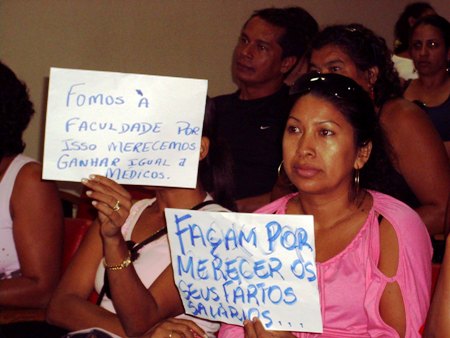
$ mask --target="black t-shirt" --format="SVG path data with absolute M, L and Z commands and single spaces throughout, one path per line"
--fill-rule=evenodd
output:
M 227 144 L 230 149 L 233 162 L 233 169 L 235 197 L 237 199 L 259 195 L 271 191 L 277 178 L 277 169 L 282 160 L 281 143 L 287 117 L 294 101 L 289 96 L 289 90 L 284 85 L 278 92 L 270 96 L 254 100 L 239 100 L 239 92 L 227 95 L 220 96 L 213 98 L 215 109 L 216 123 L 216 129 L 220 136 Z

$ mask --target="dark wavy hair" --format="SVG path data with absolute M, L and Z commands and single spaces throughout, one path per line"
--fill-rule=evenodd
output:
M 448 51 L 450 44 L 450 24 L 447 19 L 441 16 L 437 15 L 431 15 L 429 16 L 425 16 L 416 21 L 411 29 L 410 40 L 411 40 L 413 34 L 416 28 L 422 25 L 428 25 L 432 26 L 440 31 L 442 35 L 445 42 L 445 46 Z
M 12 70 L 0 61 L 0 151 L 0 158 L 15 155 L 22 153 L 25 148 L 25 144 L 22 139 L 23 133 L 27 127 L 35 111 L 30 100 L 27 87 L 24 82 L 20 81 Z
M 377 67 L 379 71 L 378 76 L 373 88 L 374 92 L 374 103 L 376 107 L 380 107 L 388 100 L 402 96 L 402 90 L 398 74 L 391 59 L 391 53 L 388 48 L 384 39 L 362 25 L 358 24 L 350 24 L 348 25 L 335 25 L 329 26 L 320 32 L 312 42 L 309 54 L 309 60 L 311 57 L 312 50 L 318 50 L 328 45 L 335 45 L 344 51 L 352 60 L 360 71 L 366 71 L 373 67 Z
M 237 210 L 233 198 L 233 189 L 232 166 L 231 154 L 225 142 L 218 136 L 215 114 L 214 104 L 212 100 L 207 98 L 203 125 L 202 136 L 209 138 L 209 151 L 206 157 L 199 162 L 198 177 L 203 189 L 209 192 L 217 203 L 231 210 Z
M 379 122 L 379 118 L 374 109 L 373 104 L 369 95 L 365 90 L 352 79 L 338 74 L 325 74 L 309 73 L 302 76 L 294 85 L 293 92 L 297 100 L 306 95 L 310 94 L 325 100 L 338 109 L 353 128 L 354 134 L 354 143 L 357 148 L 362 148 L 370 142 L 372 143 L 372 150 L 368 161 L 360 171 L 360 187 L 380 191 L 386 193 L 390 192 L 392 166 L 388 154 L 390 151 L 390 147 Z
M 425 2 L 416 2 L 414 3 L 408 4 L 400 15 L 395 25 L 394 32 L 394 50 L 395 54 L 399 54 L 409 49 L 409 38 L 411 30 L 411 26 L 408 19 L 412 18 L 416 20 L 423 16 L 426 11 L 433 10 L 434 12 L 434 9 L 429 3 Z
M 273 25 L 284 29 L 285 31 L 284 35 L 278 41 L 283 51 L 282 57 L 296 56 L 299 60 L 304 55 L 313 37 L 318 33 L 319 27 L 317 22 L 307 11 L 300 7 L 287 7 L 285 8 L 268 8 L 256 10 L 246 22 L 243 27 L 254 17 L 258 17 Z

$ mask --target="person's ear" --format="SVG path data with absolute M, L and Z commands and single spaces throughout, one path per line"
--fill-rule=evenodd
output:
M 208 137 L 203 136 L 201 137 L 200 150 L 200 156 L 199 160 L 201 161 L 202 160 L 207 156 L 209 151 L 210 141 Z
M 309 65 L 309 61 L 306 57 L 302 57 L 298 63 L 293 67 L 291 71 L 287 76 L 283 82 L 289 86 L 290 86 L 294 85 L 297 79 L 299 78 L 308 71 Z
M 378 79 L 379 75 L 379 68 L 376 66 L 375 66 L 368 69 L 367 72 L 368 81 L 371 87 L 373 87 Z
M 372 142 L 368 141 L 365 145 L 358 149 L 358 151 L 354 164 L 354 169 L 362 169 L 369 159 L 371 153 L 372 147 Z
M 296 64 L 298 60 L 299 59 L 295 56 L 290 56 L 284 58 L 281 63 L 281 73 L 284 74 L 285 74 L 291 70 Z

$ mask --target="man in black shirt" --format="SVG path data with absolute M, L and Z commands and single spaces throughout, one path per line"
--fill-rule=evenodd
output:
M 311 15 L 298 6 L 288 8 L 269 8 L 256 11 L 245 23 L 234 51 L 232 66 L 233 78 L 239 89 L 235 93 L 214 98 L 216 112 L 217 130 L 230 148 L 234 166 L 235 199 L 239 210 L 250 212 L 270 201 L 270 194 L 277 179 L 277 169 L 281 162 L 281 142 L 286 120 L 292 104 L 288 89 L 283 83 L 286 77 L 303 56 L 310 41 L 319 29 L 317 23 Z

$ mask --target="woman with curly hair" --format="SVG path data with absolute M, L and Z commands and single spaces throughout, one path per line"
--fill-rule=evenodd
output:
M 22 153 L 25 147 L 22 135 L 35 111 L 29 97 L 26 85 L 18 79 L 12 70 L 0 61 L 0 226 L 0 309 L 17 308 L 45 308 L 59 279 L 61 271 L 63 236 L 63 216 L 61 204 L 56 185 L 52 182 L 42 180 L 42 165 Z
M 310 58 L 310 70 L 322 73 L 337 73 L 352 78 L 370 94 L 388 142 L 392 148 L 390 159 L 395 171 L 394 185 L 385 192 L 407 203 L 419 213 L 431 234 L 443 233 L 446 204 L 450 188 L 450 165 L 442 141 L 426 113 L 412 103 L 402 98 L 402 92 L 398 75 L 394 69 L 391 54 L 386 45 L 385 40 L 360 24 L 329 26 L 319 33 L 312 43 Z

